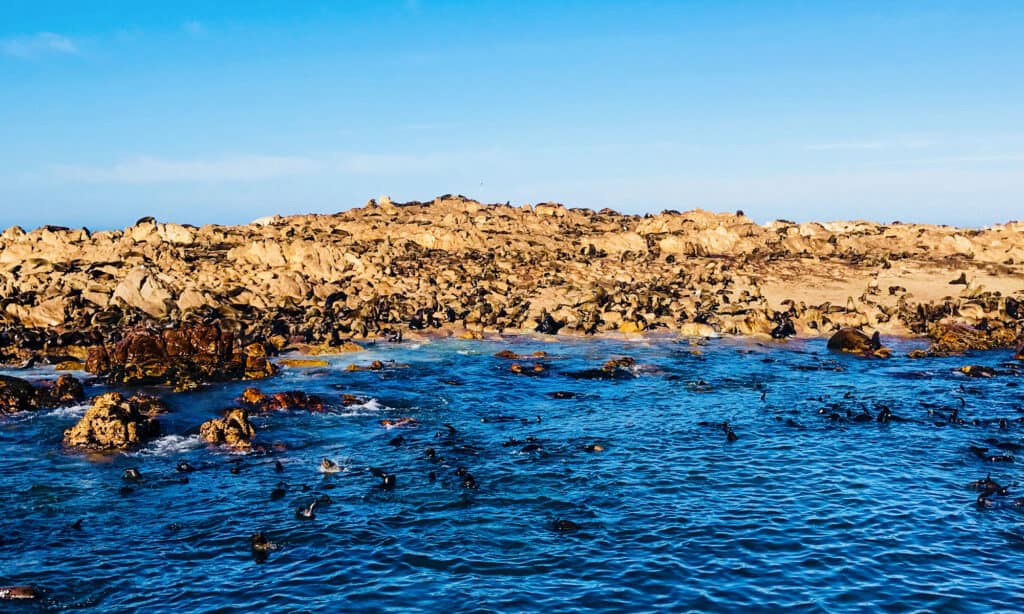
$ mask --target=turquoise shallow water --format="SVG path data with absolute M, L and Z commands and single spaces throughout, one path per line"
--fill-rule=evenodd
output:
M 169 611 L 586 611 L 778 610 L 1017 610 L 1024 593 L 1024 516 L 1011 502 L 1024 494 L 1018 463 L 984 461 L 969 445 L 1012 456 L 1021 442 L 1024 390 L 1006 351 L 949 359 L 871 361 L 827 353 L 823 339 L 773 344 L 711 339 L 694 354 L 688 341 L 545 341 L 517 338 L 503 343 L 446 341 L 420 345 L 379 345 L 364 353 L 332 358 L 329 368 L 284 369 L 284 375 L 259 384 L 266 391 L 298 389 L 323 396 L 329 407 L 322 415 L 288 410 L 255 417 L 259 438 L 272 452 L 241 455 L 203 446 L 194 435 L 197 426 L 231 404 L 247 384 L 215 385 L 194 393 L 166 396 L 174 411 L 162 419 L 165 435 L 136 452 L 99 460 L 61 451 L 60 436 L 84 411 L 84 407 L 0 417 L 0 585 L 31 584 L 45 589 L 44 599 L 30 603 L 0 602 L 0 610 Z M 538 376 L 515 375 L 496 350 L 548 351 L 548 371 Z M 568 375 L 621 355 L 637 359 L 630 376 L 611 381 L 576 379 Z M 968 483 L 989 474 L 1011 491 L 981 510 Z M 261 563 L 254 558 L 248 539 L 260 530 L 279 546 Z M 994 366 L 1002 372 L 991 379 L 970 379 L 954 370 L 967 363 Z M 377 372 L 348 372 L 343 367 L 377 358 L 404 364 Z M 328 494 L 313 520 L 298 519 L 294 510 Z M 384 491 L 370 466 L 396 474 L 397 488 Z M 145 478 L 124 494 L 123 470 L 137 466 Z M 874 418 L 884 405 L 905 422 L 856 419 L 864 409 Z M 379 420 L 416 417 L 419 427 L 385 429 Z M 343 471 L 326 475 L 318 469 L 323 456 L 339 462 Z M 182 459 L 197 467 L 184 484 L 175 468 Z M 368 402 L 344 408 L 342 393 L 365 396 Z M 459 466 L 473 474 L 479 488 L 464 489 Z M 966 424 L 940 426 L 956 408 Z M 730 443 L 719 423 L 727 420 L 739 438 Z M 572 520 L 578 530 L 555 531 L 558 520 Z M 286 496 L 270 500 L 277 483 L 286 482 Z M 575 393 L 574 398 L 551 398 L 558 391 Z

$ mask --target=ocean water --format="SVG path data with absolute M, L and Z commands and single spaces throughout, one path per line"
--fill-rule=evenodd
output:
M 770 344 L 739 340 L 547 341 L 523 338 L 494 342 L 447 341 L 374 346 L 367 352 L 331 358 L 328 368 L 294 368 L 258 385 L 266 391 L 299 389 L 325 398 L 327 412 L 281 411 L 253 417 L 264 452 L 241 454 L 204 445 L 195 434 L 198 425 L 231 405 L 248 383 L 211 386 L 193 393 L 165 396 L 174 411 L 162 419 L 164 435 L 135 452 L 97 458 L 61 450 L 61 435 L 85 412 L 83 407 L 18 414 L 0 419 L 0 585 L 31 584 L 46 591 L 37 602 L 0 602 L 2 611 L 382 611 L 508 612 L 774 610 L 791 607 L 802 611 L 890 610 L 965 611 L 1018 610 L 1024 593 L 1024 512 L 1013 503 L 1024 491 L 1018 462 L 992 462 L 983 455 L 1015 455 L 1024 427 L 1020 368 L 1002 351 L 948 359 L 867 360 L 827 353 L 823 339 Z M 513 374 L 510 361 L 492 355 L 505 347 L 521 353 L 545 350 L 547 371 L 535 376 Z M 638 363 L 615 381 L 575 379 L 571 374 L 625 355 Z M 969 483 L 989 475 L 1011 491 L 982 509 Z M 262 560 L 250 549 L 250 535 L 261 530 L 277 547 Z M 969 378 L 955 370 L 966 364 L 989 365 L 1001 372 L 994 378 Z M 396 361 L 382 371 L 346 372 L 346 364 Z M 325 494 L 314 519 L 298 519 L 295 511 Z M 371 467 L 396 475 L 396 488 L 384 489 Z M 386 429 L 381 420 L 414 417 L 419 425 Z M 874 418 L 884 405 L 902 420 L 880 425 Z M 318 468 L 324 456 L 338 462 L 341 471 L 326 474 Z M 129 466 L 144 474 L 139 484 L 121 479 Z M 365 402 L 344 408 L 341 394 L 364 396 Z M 475 478 L 477 489 L 463 487 L 460 466 Z M 175 471 L 182 459 L 197 469 L 188 475 Z M 727 421 L 739 438 L 730 442 L 720 424 Z M 281 482 L 286 495 L 273 501 L 270 494 Z M 896 343 L 897 355 L 919 346 Z M 949 424 L 954 409 L 965 424 Z M 979 456 L 969 446 L 990 448 Z

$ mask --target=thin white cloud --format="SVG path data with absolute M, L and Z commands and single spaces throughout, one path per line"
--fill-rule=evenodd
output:
M 182 29 L 191 36 L 196 37 L 204 36 L 207 32 L 205 25 L 202 22 L 195 20 L 184 21 L 182 25 Z
M 214 158 L 171 159 L 152 156 L 139 156 L 120 160 L 109 165 L 59 164 L 49 166 L 44 173 L 45 178 L 68 182 L 122 184 L 221 182 L 253 182 L 300 175 L 321 174 L 343 174 L 351 176 L 403 176 L 454 170 L 495 157 L 494 151 L 476 151 L 427 154 L 379 153 L 339 153 L 316 156 L 239 155 Z
M 341 169 L 353 174 L 375 174 L 406 173 L 438 170 L 453 166 L 457 161 L 457 156 L 439 156 L 435 155 L 423 156 L 400 154 L 349 154 L 341 157 L 338 162 Z
M 986 154 L 940 157 L 909 159 L 888 161 L 883 165 L 923 165 L 940 164 L 963 163 L 1013 162 L 1024 161 L 1024 153 L 1000 153 L 996 154 Z
M 173 160 L 142 156 L 118 162 L 108 166 L 56 165 L 51 168 L 54 177 L 60 180 L 87 183 L 142 184 L 151 183 L 244 181 L 260 181 L 308 173 L 318 170 L 323 164 L 308 157 L 245 155 L 211 159 Z
M 815 151 L 848 151 L 871 150 L 915 149 L 931 147 L 937 144 L 936 140 L 925 138 L 900 138 L 896 139 L 862 141 L 852 142 L 839 142 L 804 145 L 804 150 Z
M 0 40 L 0 50 L 5 55 L 27 59 L 45 55 L 72 54 L 77 54 L 79 51 L 74 41 L 69 37 L 49 32 L 41 32 L 34 35 L 7 38 Z

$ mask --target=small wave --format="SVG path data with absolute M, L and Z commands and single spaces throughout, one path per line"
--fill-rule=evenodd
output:
M 158 438 L 149 443 L 146 447 L 136 452 L 129 453 L 130 456 L 167 456 L 191 450 L 201 446 L 202 442 L 198 435 L 189 436 L 185 436 L 170 434 Z
M 338 413 L 344 416 L 355 416 L 376 414 L 386 410 L 395 409 L 382 404 L 376 398 L 372 398 L 363 403 L 349 405 L 341 409 Z
M 54 417 L 58 417 L 62 418 L 67 417 L 81 418 L 90 406 L 87 404 L 80 404 L 67 407 L 56 408 L 48 411 L 46 415 Z

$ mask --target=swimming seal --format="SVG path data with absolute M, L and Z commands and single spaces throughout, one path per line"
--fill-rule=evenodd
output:
M 371 474 L 381 479 L 380 487 L 385 490 L 390 490 L 395 488 L 397 483 L 395 475 L 378 468 L 371 468 L 370 469 Z
M 557 532 L 564 533 L 577 531 L 581 528 L 578 524 L 570 520 L 564 519 L 557 519 L 552 524 L 552 528 Z
M 296 518 L 304 520 L 310 520 L 315 519 L 315 510 L 319 501 L 315 500 L 305 507 L 301 507 L 296 510 Z

